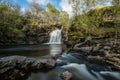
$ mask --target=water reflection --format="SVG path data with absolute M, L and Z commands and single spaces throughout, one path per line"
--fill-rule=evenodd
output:
M 54 44 L 50 45 L 50 50 L 49 48 L 50 52 L 50 56 L 51 55 L 53 56 L 58 55 L 62 53 L 62 45 L 59 44 L 53 45 Z
M 13 46 L 5 46 L 0 48 L 0 57 L 7 56 L 16 55 L 27 56 L 34 57 L 38 57 L 47 55 L 52 54 L 60 54 L 62 51 L 62 45 L 54 45 L 50 44 L 52 45 L 46 44 L 42 44 L 44 45 L 27 45 Z

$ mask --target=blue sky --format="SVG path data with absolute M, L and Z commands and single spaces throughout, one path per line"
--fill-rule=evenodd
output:
M 68 12 L 68 14 L 71 14 L 72 12 L 72 8 L 70 4 L 69 5 L 69 0 L 11 0 L 16 3 L 21 7 L 21 11 L 23 12 L 27 10 L 25 9 L 29 9 L 30 5 L 31 2 L 35 2 L 42 6 L 43 7 L 44 7 L 48 4 L 46 3 L 51 3 L 56 9 L 61 10 Z
M 15 3 L 19 4 L 21 8 L 25 8 L 28 9 L 29 7 L 30 2 L 34 1 L 35 2 L 36 2 L 42 6 L 45 7 L 47 3 L 50 3 L 55 7 L 60 10 L 62 9 L 60 5 L 59 5 L 61 1 L 62 0 L 14 0 Z
M 25 8 L 29 8 L 29 4 L 27 0 L 15 0 L 15 4 L 16 2 L 19 6 L 20 4 L 21 9 L 23 6 Z

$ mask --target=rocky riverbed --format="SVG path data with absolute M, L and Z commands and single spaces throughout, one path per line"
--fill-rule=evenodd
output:
M 18 56 L 12 55 L 14 56 L 8 56 L 0 58 L 0 80 L 34 80 L 36 79 L 31 79 L 31 77 L 28 77 L 33 73 L 38 73 L 42 72 L 44 75 L 45 76 L 44 79 L 39 75 L 41 78 L 38 80 L 86 80 L 90 79 L 95 80 L 120 80 L 120 42 L 119 40 L 115 41 L 107 41 L 103 40 L 101 41 L 93 40 L 89 39 L 91 40 L 85 40 L 84 42 L 74 45 L 72 49 L 71 49 L 65 53 L 63 51 L 63 54 L 58 56 L 54 59 L 50 56 L 44 56 L 36 58 L 34 57 Z M 53 77 L 49 76 L 52 75 Z
M 103 40 L 99 41 L 95 40 L 89 40 L 82 43 L 79 43 L 74 46 L 72 50 L 75 51 L 79 52 L 83 52 L 86 53 L 88 61 L 92 63 L 104 65 L 108 65 L 110 66 L 115 70 L 120 71 L 120 61 L 119 63 L 120 59 L 120 40 L 118 39 L 119 40 L 107 41 Z

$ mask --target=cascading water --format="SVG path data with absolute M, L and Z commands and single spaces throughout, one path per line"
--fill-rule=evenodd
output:
M 61 44 L 61 31 L 63 30 L 59 29 L 57 29 L 55 30 L 50 33 L 50 37 L 49 44 Z
M 37 73 L 39 74 L 34 73 L 30 76 L 28 80 L 66 80 L 64 79 L 61 79 L 61 73 L 63 73 L 65 71 L 70 71 L 68 72 L 72 73 L 72 78 L 70 79 L 66 79 L 67 80 L 120 80 L 120 73 L 111 71 L 112 70 L 108 67 L 103 65 L 101 66 L 102 65 L 92 64 L 88 63 L 86 59 L 84 58 L 87 56 L 80 54 L 76 53 L 72 53 L 66 54 L 68 53 L 63 53 L 56 61 L 56 68 L 46 73 Z M 70 75 L 66 75 L 66 77 L 68 76 Z

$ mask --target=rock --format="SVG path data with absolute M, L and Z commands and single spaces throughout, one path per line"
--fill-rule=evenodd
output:
M 103 56 L 103 57 L 108 54 L 109 54 L 109 52 L 103 49 L 99 49 L 101 50 L 95 50 L 94 52 L 94 50 L 89 54 L 93 56 L 99 56 L 97 55 L 102 56 Z
M 118 58 L 119 54 L 116 58 L 116 56 L 112 54 L 107 54 L 107 55 L 103 57 L 104 56 L 88 56 L 87 58 L 90 63 L 104 65 L 109 66 L 113 69 L 112 70 L 116 71 L 120 71 L 120 61 L 119 63 L 120 59 L 119 56 Z
M 31 64 L 32 69 L 41 70 L 43 71 L 44 69 L 45 71 L 51 68 L 55 67 L 55 61 L 51 59 L 36 59 L 32 64 L 32 66 Z
M 93 47 L 74 47 L 73 51 L 74 49 L 74 51 L 78 51 L 86 53 L 90 53 L 90 51 L 91 51 Z
M 62 72 L 60 76 L 62 80 L 71 80 L 72 76 L 72 75 L 73 74 L 68 71 L 64 71 L 66 72 Z
M 0 59 L 0 68 L 11 67 L 9 66 L 14 66 L 14 67 L 19 65 L 24 64 L 24 62 L 26 58 L 27 57 L 21 56 L 11 56 L 7 57 L 4 57 Z
M 0 69 L 0 74 L 2 74 L 12 69 L 14 69 L 14 67 L 6 67 L 2 69 Z
M 30 58 L 23 56 L 7 56 L 9 57 L 4 57 L 0 59 L 0 80 L 17 80 L 21 77 L 23 77 L 31 73 L 32 72 L 36 71 L 40 71 L 44 72 L 45 70 L 45 72 L 53 68 L 54 68 L 56 63 L 55 62 L 52 58 Z M 22 80 L 21 78 L 20 80 Z
M 88 56 L 87 58 L 90 63 L 92 63 L 104 65 L 105 63 L 105 61 L 103 57 L 97 56 Z

